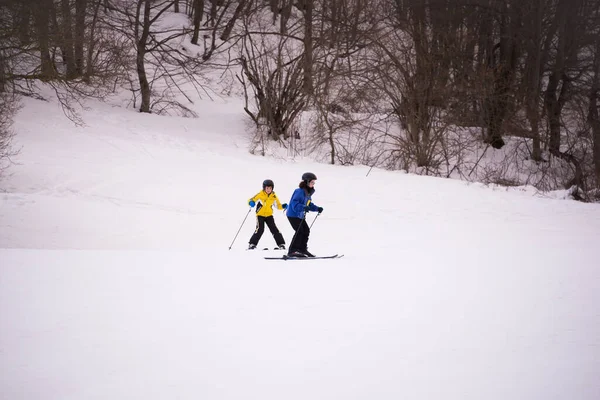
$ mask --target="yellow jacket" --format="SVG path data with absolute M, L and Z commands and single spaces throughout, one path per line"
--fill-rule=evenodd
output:
M 263 190 L 247 201 L 256 201 L 256 212 L 257 216 L 269 217 L 273 215 L 273 206 L 274 202 L 279 210 L 283 209 L 282 205 L 276 195 L 274 191 L 268 194 Z

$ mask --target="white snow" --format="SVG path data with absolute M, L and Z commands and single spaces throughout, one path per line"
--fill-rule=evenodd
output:
M 0 185 L 0 363 L 0 399 L 239 399 L 282 400 L 305 399 L 584 400 L 600 399 L 600 206 L 534 195 L 528 190 L 508 190 L 455 181 L 373 169 L 319 164 L 306 158 L 262 157 L 249 155 L 246 119 L 237 99 L 197 102 L 198 119 L 145 115 L 109 103 L 92 102 L 82 114 L 86 127 L 76 127 L 65 118 L 55 101 L 25 100 L 14 127 L 20 155 Z M 343 252 L 344 258 L 334 260 L 268 261 L 262 257 L 281 252 L 244 250 L 255 226 L 251 212 L 231 250 L 227 250 L 248 212 L 247 199 L 259 192 L 263 179 L 274 179 L 276 194 L 286 203 L 306 170 L 319 176 L 313 201 L 325 209 L 313 225 L 308 249 L 319 255 Z M 274 217 L 288 244 L 294 234 L 284 214 L 277 210 Z M 275 243 L 267 228 L 258 247 L 273 247 Z

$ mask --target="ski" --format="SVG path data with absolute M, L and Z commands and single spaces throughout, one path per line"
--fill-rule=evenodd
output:
M 280 249 L 279 247 L 275 247 L 271 250 L 286 250 L 284 249 Z M 266 247 L 261 250 L 266 251 L 270 250 L 270 248 Z
M 324 256 L 308 257 L 292 257 L 285 255 L 281 257 L 264 257 L 265 259 L 270 260 L 305 260 L 326 259 L 334 259 L 343 257 L 344 255 L 335 254 L 335 255 Z

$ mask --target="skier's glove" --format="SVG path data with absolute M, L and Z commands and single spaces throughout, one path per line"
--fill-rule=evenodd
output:
M 248 204 L 249 204 L 250 207 L 254 207 L 256 203 L 252 200 L 250 200 Z
M 283 203 L 282 206 L 283 209 L 286 210 L 288 206 L 287 203 Z
M 318 207 L 317 210 L 319 214 L 323 212 L 323 207 Z
M 304 206 L 304 211 L 307 212 L 311 209 L 310 208 L 307 204 L 307 206 Z

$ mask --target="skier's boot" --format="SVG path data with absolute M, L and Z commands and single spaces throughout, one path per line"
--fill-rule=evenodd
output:
M 292 257 L 305 258 L 308 256 L 302 252 L 298 251 L 294 251 L 289 253 L 288 252 L 288 257 Z
M 303 250 L 302 253 L 307 257 L 315 257 L 315 255 L 314 255 L 307 250 Z

